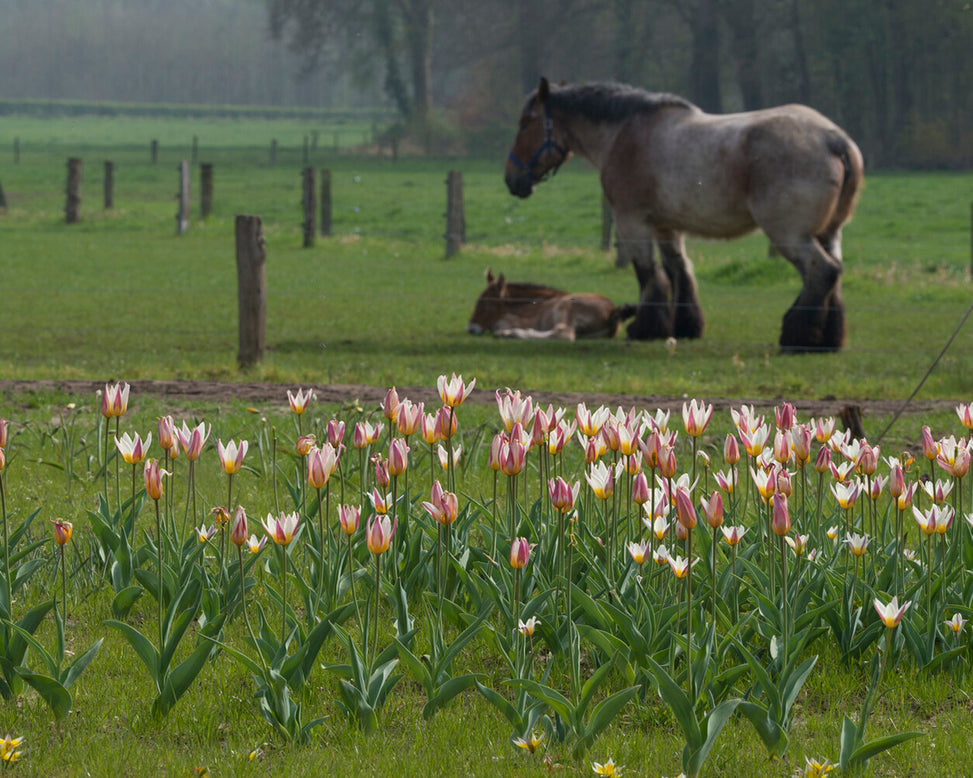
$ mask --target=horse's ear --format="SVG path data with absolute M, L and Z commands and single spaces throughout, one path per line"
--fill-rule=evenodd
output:
M 504 274 L 500 273 L 496 280 L 499 285 L 501 294 L 505 293 L 506 289 L 506 282 Z
M 541 77 L 537 92 L 537 99 L 542 104 L 546 102 L 550 94 L 550 86 L 548 81 L 545 77 Z
M 487 267 L 485 278 L 487 284 L 493 283 L 494 277 L 492 272 L 492 268 Z

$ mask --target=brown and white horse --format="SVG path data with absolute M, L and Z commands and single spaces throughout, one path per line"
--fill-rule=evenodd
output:
M 739 114 L 709 115 L 682 98 L 610 83 L 553 87 L 543 78 L 537 90 L 528 97 L 505 169 L 505 181 L 511 193 L 526 199 L 537 185 L 576 152 L 598 168 L 604 195 L 612 208 L 621 252 L 633 263 L 641 291 L 637 317 L 627 330 L 630 338 L 693 338 L 702 335 L 703 323 L 692 266 L 684 251 L 684 234 L 731 239 L 762 228 L 778 252 L 793 264 L 802 277 L 803 289 L 784 317 L 779 344 L 784 351 L 838 350 L 844 342 L 845 329 L 841 282 L 842 265 L 841 230 L 851 217 L 863 180 L 863 158 L 857 146 L 837 125 L 807 106 L 791 105 Z M 655 262 L 651 241 L 658 243 L 663 262 Z
M 627 305 L 616 307 L 609 298 L 596 294 L 573 294 L 538 284 L 507 282 L 502 273 L 496 278 L 489 269 L 486 276 L 487 286 L 478 298 L 466 329 L 471 335 L 492 332 L 495 336 L 522 339 L 551 339 L 574 340 L 578 338 L 609 338 L 615 336 L 623 319 L 635 315 L 635 306 Z

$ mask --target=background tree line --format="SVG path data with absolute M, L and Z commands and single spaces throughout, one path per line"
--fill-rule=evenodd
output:
M 709 111 L 736 111 L 795 101 L 810 104 L 836 120 L 859 141 L 872 167 L 968 167 L 973 165 L 973 9 L 967 0 L 499 0 L 0 0 L 0 97 L 22 97 L 348 107 L 382 105 L 399 113 L 399 133 L 419 139 L 429 150 L 499 149 L 509 142 L 511 123 L 540 75 L 571 81 L 614 79 L 687 96 Z

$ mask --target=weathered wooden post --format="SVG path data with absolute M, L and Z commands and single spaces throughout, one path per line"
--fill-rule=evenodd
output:
M 213 189 L 213 167 L 212 163 L 202 163 L 200 167 L 201 183 L 201 218 L 205 219 L 210 215 L 212 207 Z
M 159 143 L 157 139 L 151 139 L 150 149 L 151 161 L 153 165 L 157 164 L 158 158 L 158 153 Z
M 103 192 L 104 208 L 107 210 L 113 208 L 113 162 L 105 159 L 104 166 L 104 173 Z
M 320 190 L 321 194 L 320 215 L 320 232 L 322 236 L 330 236 L 332 233 L 332 210 L 331 187 L 331 171 L 327 169 L 321 169 L 320 173 L 321 177 L 321 183 Z
M 189 229 L 190 188 L 190 169 L 188 160 L 182 160 L 179 165 L 180 177 L 179 191 L 177 196 L 178 200 L 178 209 L 176 217 L 177 223 L 177 231 L 180 235 L 184 233 Z
M 0 182 L 0 209 L 5 211 L 7 207 L 7 203 L 2 185 Z
M 19 165 L 20 157 L 20 141 L 19 137 L 15 137 L 13 143 L 14 163 Z
M 302 174 L 303 233 L 303 247 L 308 248 L 314 246 L 316 218 L 316 201 L 314 168 L 308 166 L 303 169 Z
M 262 361 L 265 341 L 266 303 L 265 265 L 266 253 L 261 218 L 255 215 L 237 215 L 235 222 L 236 257 L 238 280 L 239 343 L 238 360 L 240 367 L 245 368 Z
M 275 139 L 272 139 L 270 147 L 269 160 L 270 167 L 276 167 L 277 163 L 277 149 L 278 145 L 276 137 Z
M 67 164 L 66 205 L 65 209 L 66 223 L 70 224 L 77 223 L 80 219 L 82 168 L 82 160 L 78 158 L 69 158 Z
M 192 139 L 191 156 L 191 164 L 195 165 L 198 160 L 198 136 L 194 134 Z
M 465 215 L 463 195 L 462 174 L 458 171 L 449 171 L 446 182 L 447 188 L 446 241 L 446 250 L 445 255 L 447 259 L 458 252 L 465 241 Z

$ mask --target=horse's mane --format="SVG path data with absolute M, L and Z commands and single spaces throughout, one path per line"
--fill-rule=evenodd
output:
M 548 100 L 551 108 L 579 114 L 595 122 L 618 122 L 640 113 L 652 113 L 664 107 L 677 107 L 689 109 L 694 107 L 692 103 L 684 98 L 673 94 L 649 92 L 639 88 L 613 82 L 594 83 L 556 87 L 552 86 Z

